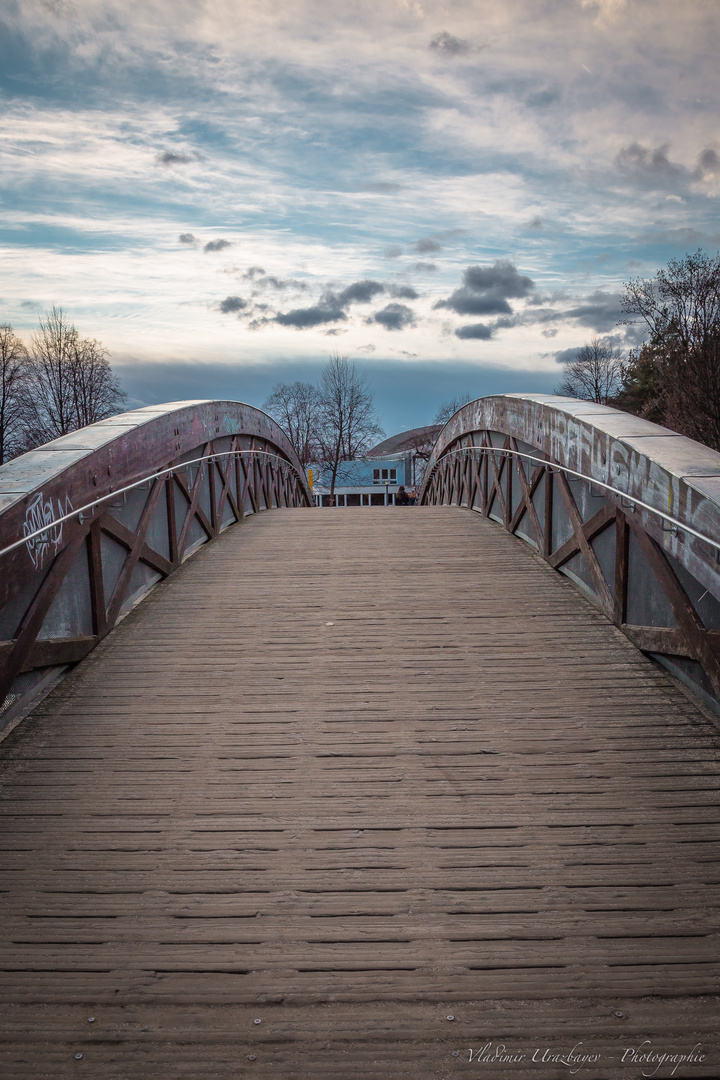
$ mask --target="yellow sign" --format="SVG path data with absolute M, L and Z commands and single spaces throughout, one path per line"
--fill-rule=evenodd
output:
M 313 470 L 309 468 L 308 474 L 309 484 L 311 491 L 313 490 Z

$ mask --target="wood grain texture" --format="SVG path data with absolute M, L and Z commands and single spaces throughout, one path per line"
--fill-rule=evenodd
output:
M 705 1059 L 674 1075 L 717 1076 L 720 967 L 720 738 L 716 729 L 670 681 L 560 577 L 496 524 L 464 509 L 423 507 L 273 511 L 253 517 L 198 552 L 123 622 L 0 748 L 0 912 L 4 921 L 0 982 L 0 1076 L 209 1077 L 331 1077 L 568 1076 L 566 1065 L 531 1061 L 535 1047 L 566 1051 L 579 1042 L 598 1059 L 578 1074 L 611 1080 L 642 1075 L 622 1053 L 647 1038 L 657 1051 L 684 1053 L 700 1042 Z M 523 1052 L 518 1061 L 469 1062 L 467 1050 L 490 1042 Z

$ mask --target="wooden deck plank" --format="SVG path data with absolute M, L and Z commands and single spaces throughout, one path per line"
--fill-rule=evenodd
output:
M 532 1065 L 533 1048 L 578 1042 L 597 1053 L 594 1077 L 634 1076 L 619 1058 L 642 1039 L 678 1052 L 702 1043 L 704 1060 L 675 1075 L 712 1076 L 720 1072 L 720 794 L 720 738 L 713 724 L 565 581 L 492 523 L 465 511 L 443 508 L 370 510 L 280 511 L 259 515 L 203 549 L 124 621 L 0 748 L 0 914 L 5 919 L 0 979 L 0 1068 L 12 1076 L 63 1077 L 83 1068 L 104 1077 L 339 1076 L 438 1078 L 479 1072 L 465 1048 L 513 1040 L 525 1057 L 485 1063 L 483 1076 L 567 1076 L 567 1066 Z

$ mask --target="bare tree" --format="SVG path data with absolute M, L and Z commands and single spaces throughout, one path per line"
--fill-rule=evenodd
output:
M 22 451 L 26 405 L 26 388 L 28 380 L 28 354 L 25 345 L 15 334 L 12 327 L 6 324 L 0 326 L 0 465 Z
M 73 386 L 73 361 L 78 332 L 66 319 L 62 309 L 53 307 L 44 320 L 40 317 L 38 331 L 33 335 L 30 353 L 32 383 L 30 397 L 31 414 L 29 436 L 31 442 L 38 445 L 76 429 Z
M 639 316 L 648 336 L 647 341 L 630 356 L 618 401 L 620 406 L 673 428 L 716 449 L 720 449 L 720 254 L 711 257 L 700 250 L 681 259 L 672 260 L 651 279 L 636 279 L 626 284 L 622 304 L 625 314 Z
M 563 362 L 563 378 L 555 392 L 559 394 L 607 405 L 614 397 L 621 385 L 623 373 L 623 355 L 612 338 L 595 339 L 581 347 L 576 356 Z
M 442 402 L 439 407 L 434 419 L 434 423 L 445 425 L 452 416 L 464 405 L 472 399 L 469 391 L 464 391 L 453 398 Z
M 321 415 L 321 397 L 318 388 L 310 383 L 298 381 L 291 384 L 277 383 L 263 407 L 280 425 L 286 433 L 301 463 L 305 467 L 319 456 L 319 434 Z
M 710 337 L 716 336 L 720 327 L 720 254 L 709 256 L 700 250 L 679 260 L 670 260 L 666 269 L 660 269 L 654 279 L 635 279 L 625 284 L 621 305 L 626 314 L 639 316 L 646 327 L 651 343 L 656 347 L 664 346 L 674 353 L 688 353 L 704 345 Z
M 122 408 L 125 397 L 107 359 L 107 352 L 98 341 L 80 338 L 78 331 L 67 319 L 62 309 L 53 307 L 39 323 L 39 330 L 33 335 L 29 356 L 28 413 L 26 431 L 27 445 L 37 446 L 67 433 L 115 414 Z
M 384 434 L 374 408 L 373 395 L 365 376 L 361 374 L 347 356 L 333 354 L 323 370 L 320 381 L 321 413 L 320 442 L 322 463 L 331 472 L 330 495 L 333 496 L 340 462 L 356 459 L 367 449 L 372 440 Z
M 117 376 L 113 373 L 107 358 L 108 352 L 99 341 L 92 339 L 78 339 L 73 364 L 74 384 L 75 418 L 78 427 L 82 427 L 116 414 L 125 405 L 126 397 L 120 386 Z

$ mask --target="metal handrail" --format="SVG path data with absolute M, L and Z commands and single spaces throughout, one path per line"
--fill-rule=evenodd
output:
M 445 458 L 453 454 L 477 451 L 483 453 L 494 453 L 514 456 L 528 460 L 547 467 L 549 471 L 561 471 L 628 500 L 637 506 L 650 512 L 670 523 L 678 530 L 686 532 L 714 548 L 716 552 L 720 554 L 720 541 L 714 540 L 668 514 L 622 490 L 569 468 L 553 461 L 508 448 L 480 446 L 470 446 L 448 451 L 440 456 L 435 463 L 434 468 Z
M 255 454 L 276 458 L 283 464 L 289 466 L 297 473 L 291 462 L 276 453 L 254 449 L 240 450 L 239 449 L 207 455 L 179 463 L 143 477 L 129 485 L 116 489 L 86 505 L 75 509 L 59 517 L 48 524 L 14 542 L 0 551 L 0 558 L 40 535 L 76 516 L 81 515 L 106 501 L 142 485 L 149 481 L 174 472 L 187 466 L 223 457 L 247 454 Z

